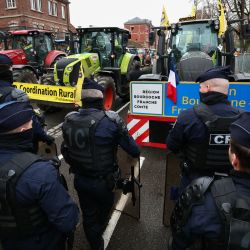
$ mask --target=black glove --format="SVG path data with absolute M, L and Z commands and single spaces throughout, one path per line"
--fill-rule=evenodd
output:
M 124 195 L 133 191 L 133 182 L 127 178 L 123 179 L 125 178 L 121 178 L 117 181 L 116 186 L 117 187 L 115 188 L 120 189 L 122 190 Z
M 53 144 L 55 140 L 55 138 L 49 135 L 47 135 L 46 138 L 46 143 L 49 145 Z

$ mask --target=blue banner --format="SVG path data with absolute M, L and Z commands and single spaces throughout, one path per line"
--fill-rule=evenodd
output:
M 177 102 L 175 105 L 171 100 L 165 96 L 164 112 L 164 116 L 171 117 L 177 117 L 179 113 L 183 110 L 190 108 L 194 105 L 199 103 L 199 84 L 197 83 L 185 82 L 181 82 L 177 87 Z M 248 111 L 250 111 L 250 82 L 244 82 L 240 83 L 230 83 L 229 95 L 229 99 L 234 107 Z M 163 84 L 164 88 L 168 85 Z M 164 91 L 166 94 L 166 89 Z

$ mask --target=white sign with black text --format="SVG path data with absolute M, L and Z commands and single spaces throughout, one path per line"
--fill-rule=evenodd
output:
M 142 84 L 132 83 L 131 86 L 131 98 L 132 96 L 131 102 L 132 100 L 131 107 L 132 105 L 131 113 L 133 114 L 137 114 L 158 115 L 162 115 L 163 113 L 163 86 L 160 82 L 160 84 Z

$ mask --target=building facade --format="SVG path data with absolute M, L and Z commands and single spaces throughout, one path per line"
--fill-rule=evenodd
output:
M 70 24 L 69 5 L 69 0 L 0 0 L 0 30 L 9 30 L 32 29 L 43 29 L 52 31 L 59 34 L 61 33 L 64 34 L 70 31 L 74 31 L 74 27 Z
M 152 26 L 152 24 L 150 20 L 146 19 L 141 19 L 137 17 L 125 22 L 123 26 L 131 32 L 131 40 L 138 44 L 142 47 L 146 48 L 150 48 L 149 41 L 149 34 L 151 30 Z

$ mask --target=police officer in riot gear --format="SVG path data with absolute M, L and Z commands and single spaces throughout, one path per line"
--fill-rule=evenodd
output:
M 0 240 L 4 250 L 65 250 L 65 238 L 74 230 L 79 220 L 79 210 L 75 202 L 72 200 L 67 191 L 61 183 L 58 170 L 51 162 L 43 160 L 38 156 L 32 153 L 33 145 L 33 138 L 32 119 L 33 111 L 31 105 L 27 102 L 9 102 L 0 104 L 0 177 Z
M 2 54 L 0 54 L 0 104 L 5 102 L 16 101 L 24 102 L 29 101 L 28 95 L 26 93 L 19 89 L 13 87 L 12 85 L 13 81 L 12 62 L 10 58 L 6 55 Z M 50 144 L 54 142 L 54 138 L 46 133 L 43 128 L 45 123 L 43 117 L 39 115 L 34 111 L 33 113 L 33 117 L 34 143 L 34 147 L 33 151 L 37 153 L 38 147 L 38 142 L 41 141 L 45 142 L 48 144 Z
M 196 105 L 192 108 L 185 110 L 180 113 L 174 126 L 168 136 L 166 141 L 168 149 L 169 150 L 178 155 L 183 159 L 181 167 L 182 171 L 181 189 L 189 184 L 191 180 L 199 176 L 212 175 L 216 172 L 228 173 L 231 167 L 227 155 L 229 139 L 229 127 L 232 122 L 236 120 L 240 113 L 239 110 L 231 106 L 228 100 L 229 80 L 230 71 L 229 67 L 215 67 L 200 75 L 196 81 L 200 83 L 200 104 Z
M 104 249 L 104 242 L 102 236 L 107 223 L 110 212 L 114 202 L 114 195 L 113 190 L 115 185 L 114 176 L 117 174 L 118 168 L 116 161 L 116 152 L 119 144 L 128 154 L 135 158 L 139 157 L 140 152 L 134 140 L 128 133 L 126 126 L 118 114 L 112 111 L 104 111 L 103 104 L 103 87 L 93 80 L 85 77 L 82 92 L 82 100 L 83 106 L 79 111 L 70 113 L 66 116 L 62 127 L 64 140 L 61 149 L 63 155 L 66 161 L 70 166 L 70 171 L 75 174 L 74 185 L 78 194 L 83 216 L 83 225 L 86 236 L 92 249 Z
M 211 177 L 201 177 L 193 181 L 184 191 L 177 202 L 171 217 L 172 240 L 170 241 L 170 245 L 174 250 L 191 249 L 208 249 L 219 250 L 230 249 L 250 249 L 250 239 L 249 235 L 250 229 L 250 152 L 250 113 L 246 112 L 241 114 L 239 119 L 232 123 L 230 128 L 231 132 L 231 140 L 228 155 L 233 168 L 229 176 L 225 177 L 218 175 Z

